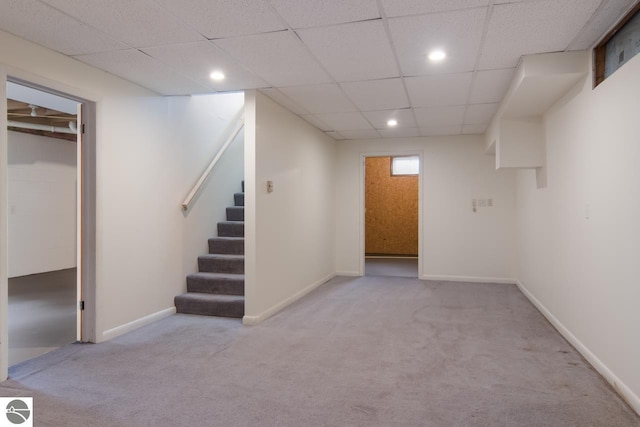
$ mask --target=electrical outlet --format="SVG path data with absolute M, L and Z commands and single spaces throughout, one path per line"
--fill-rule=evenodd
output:
M 472 210 L 474 213 L 477 212 L 477 199 L 472 199 Z
M 479 199 L 478 202 L 478 207 L 487 207 L 487 200 L 485 199 Z

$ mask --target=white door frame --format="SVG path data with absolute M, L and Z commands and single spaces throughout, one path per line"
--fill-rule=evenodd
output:
M 365 276 L 365 228 L 366 224 L 365 213 L 366 206 L 365 202 L 366 194 L 366 178 L 365 174 L 366 158 L 371 157 L 417 156 L 419 157 L 418 196 L 418 278 L 423 277 L 423 200 L 423 184 L 422 180 L 423 176 L 424 154 L 423 150 L 401 150 L 397 151 L 390 151 L 361 153 L 360 168 L 360 185 L 359 192 L 360 196 L 359 209 L 359 229 L 360 233 L 359 256 L 360 263 L 359 268 L 359 276 Z
M 8 224 L 8 183 L 6 83 L 8 81 L 70 99 L 81 104 L 81 113 L 82 123 L 78 123 L 78 128 L 86 130 L 79 140 L 78 151 L 77 236 L 78 284 L 84 303 L 84 310 L 79 310 L 77 331 L 78 339 L 85 342 L 95 342 L 96 338 L 96 154 L 96 116 L 95 97 L 89 96 L 74 89 L 23 71 L 0 66 L 0 150 L 0 381 L 8 378 L 8 271 L 8 244 L 7 240 Z

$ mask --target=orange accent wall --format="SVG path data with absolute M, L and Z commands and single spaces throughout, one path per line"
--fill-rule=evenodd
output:
M 418 255 L 418 176 L 391 176 L 391 157 L 367 157 L 366 161 L 365 175 L 366 195 L 365 204 L 366 208 L 365 219 L 365 253 L 370 254 L 411 255 Z

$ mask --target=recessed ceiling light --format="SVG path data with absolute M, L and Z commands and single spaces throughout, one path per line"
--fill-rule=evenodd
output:
M 435 50 L 430 52 L 428 56 L 429 60 L 433 61 L 434 62 L 438 62 L 444 60 L 446 57 L 446 53 L 442 50 Z
M 390 127 L 394 127 L 397 126 L 398 122 L 398 121 L 394 119 L 391 119 L 387 121 L 387 125 Z
M 210 74 L 210 78 L 213 80 L 219 81 L 224 79 L 225 77 L 224 73 L 223 73 L 220 71 L 214 71 Z

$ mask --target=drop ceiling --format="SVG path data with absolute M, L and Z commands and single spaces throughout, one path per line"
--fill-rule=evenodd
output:
M 336 139 L 473 134 L 483 133 L 507 89 L 522 55 L 588 49 L 637 2 L 633 0 L 184 0 L 3 0 L 0 4 L 0 28 L 165 95 L 183 95 L 257 89 Z M 448 58 L 439 63 L 428 62 L 427 55 L 432 49 L 445 49 Z M 222 81 L 212 81 L 208 76 L 212 70 L 222 70 L 227 77 Z M 389 129 L 386 122 L 395 117 L 399 126 Z

